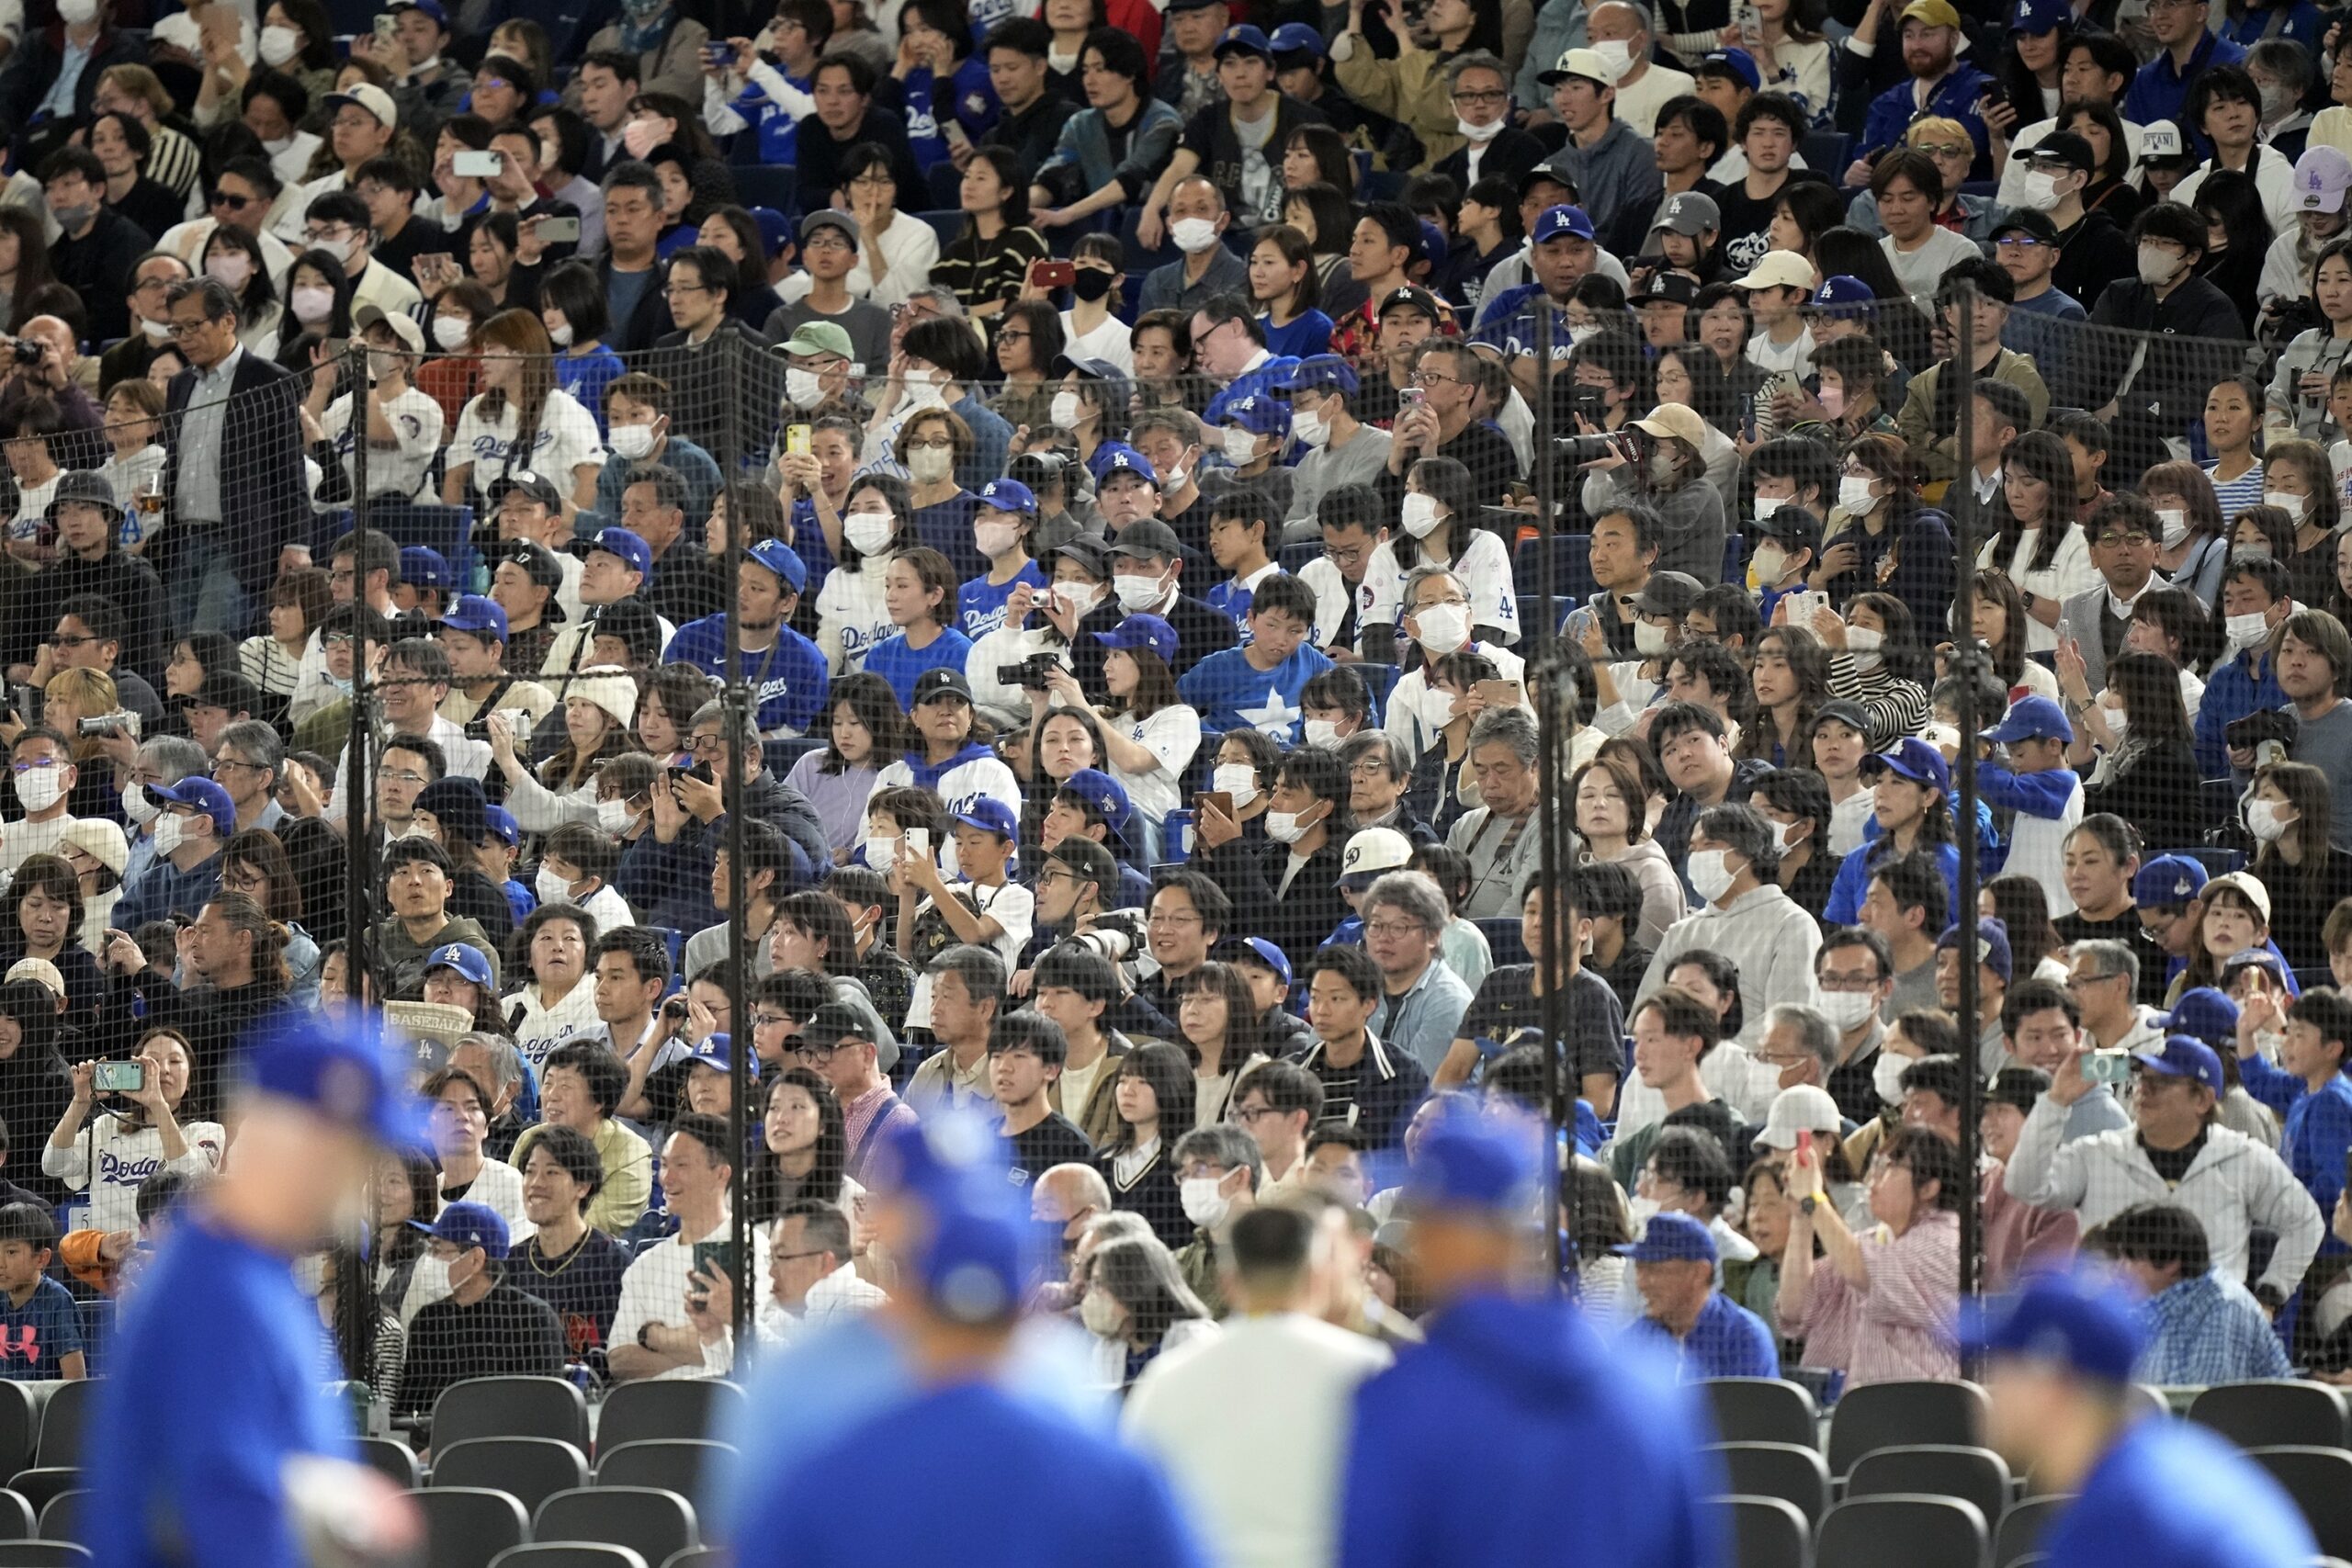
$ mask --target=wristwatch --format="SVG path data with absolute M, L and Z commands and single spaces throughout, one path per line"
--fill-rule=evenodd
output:
M 1808 1194 L 1799 1200 L 1798 1206 L 1801 1213 L 1809 1218 L 1815 1213 L 1819 1201 L 1815 1195 Z
M 640 1325 L 636 1337 L 636 1342 L 639 1348 L 650 1349 L 650 1332 L 653 1325 L 649 1322 Z

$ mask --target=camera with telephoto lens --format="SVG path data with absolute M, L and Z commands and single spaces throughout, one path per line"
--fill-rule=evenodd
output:
M 1654 443 L 1645 433 L 1631 428 L 1601 434 L 1555 437 L 1557 461 L 1576 468 L 1613 456 L 1637 466 L 1645 465 Z M 1586 412 L 1580 400 L 1576 406 L 1578 412 Z M 1598 418 L 1594 414 L 1586 413 L 1587 418 Z
M 995 679 L 999 684 L 1042 692 L 1048 689 L 1048 676 L 1061 665 L 1057 653 L 1048 650 L 1031 654 L 1018 663 L 995 667 Z
M 2225 725 L 2225 745 L 2232 750 L 2253 750 L 2257 767 L 2286 760 L 2299 735 L 2300 726 L 2292 712 L 2285 709 L 2260 709 Z
M 124 734 L 135 740 L 141 738 L 141 717 L 136 712 L 125 709 L 80 719 L 76 728 L 81 737 L 100 737 L 119 733 Z
M 1096 918 L 1089 930 L 1075 933 L 1066 940 L 1070 944 L 1093 953 L 1114 964 L 1125 962 L 1144 947 L 1144 931 L 1141 912 L 1133 908 L 1107 912 Z

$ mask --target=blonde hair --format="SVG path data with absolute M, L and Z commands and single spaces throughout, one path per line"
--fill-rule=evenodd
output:
M 73 668 L 54 674 L 43 688 L 44 706 L 62 698 L 77 705 L 85 717 L 115 712 L 119 706 L 119 690 L 113 677 L 102 671 L 85 668 Z M 98 739 L 72 735 L 70 750 L 76 763 L 98 754 Z
M 1948 144 L 1956 140 L 1973 140 L 1965 125 L 1954 119 L 1943 117 L 1924 117 L 1911 122 L 1904 135 L 1904 145 L 1916 148 L 1933 139 L 1939 139 L 1942 144 Z

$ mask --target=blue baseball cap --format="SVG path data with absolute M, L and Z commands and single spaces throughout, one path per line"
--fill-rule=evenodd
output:
M 510 1248 L 510 1233 L 503 1218 L 487 1204 L 468 1199 L 447 1204 L 433 1223 L 410 1222 L 413 1227 L 467 1252 L 479 1247 L 489 1259 L 504 1259 Z
M 1161 488 L 1161 481 L 1151 463 L 1140 453 L 1123 444 L 1106 443 L 1098 449 L 1094 463 L 1098 489 L 1107 486 L 1113 476 L 1123 472 L 1134 474 L 1156 490 Z
M 2048 697 L 2036 694 L 2016 699 L 1999 725 L 1981 733 L 1984 740 L 2006 744 L 2026 739 L 2054 739 L 2071 743 L 2075 734 L 2059 704 Z
M 1930 785 L 1948 796 L 1951 791 L 1949 768 L 1939 750 L 1927 741 L 1916 737 L 1904 737 L 1884 751 L 1863 756 L 1858 773 L 1867 782 L 1882 773 L 1890 773 L 1917 784 Z
M 437 550 L 423 546 L 408 546 L 400 549 L 400 578 L 403 583 L 446 591 L 454 585 L 454 574 L 447 561 Z
M 653 556 L 646 540 L 634 532 L 618 526 L 607 526 L 595 535 L 591 547 L 592 552 L 600 550 L 616 555 L 632 570 L 641 575 L 650 575 Z
M 2073 1269 L 2030 1272 L 2015 1292 L 2001 1297 L 1961 1303 L 1960 1339 L 1965 1349 L 1990 1356 L 2005 1356 L 2037 1362 L 2118 1386 L 2130 1382 L 2144 1342 L 2145 1329 L 2137 1294 L 2120 1278 L 2087 1264 Z
M 1270 42 L 1272 51 L 1278 58 L 1286 54 L 1311 54 L 1317 56 L 1328 56 L 1329 49 L 1325 39 L 1317 28 L 1303 23 L 1290 22 L 1277 27 L 1271 35 Z
M 193 807 L 209 815 L 218 832 L 224 837 L 234 830 L 235 807 L 225 789 L 216 782 L 201 775 L 191 774 L 175 784 L 146 786 L 146 794 L 152 801 Z
M 1409 1207 L 1434 1212 L 1514 1212 L 1526 1207 L 1541 1179 L 1537 1143 L 1532 1135 L 1461 1115 L 1443 1122 L 1421 1141 L 1419 1156 L 1405 1181 L 1405 1200 Z
M 1675 1211 L 1662 1211 L 1650 1218 L 1639 1241 L 1611 1247 L 1611 1252 L 1637 1263 L 1684 1261 L 1715 1262 L 1719 1250 L 1706 1224 L 1694 1216 Z
M 1694 74 L 1730 75 L 1743 83 L 1751 90 L 1760 90 L 1762 85 L 1759 68 L 1751 54 L 1744 49 L 1732 48 L 1712 51 L 1705 55 Z
M 1812 301 L 1815 308 L 1848 308 L 1874 304 L 1877 297 L 1868 282 L 1851 275 L 1833 275 L 1823 280 Z
M 485 829 L 507 847 L 518 847 L 521 841 L 522 834 L 518 822 L 508 809 L 499 805 L 486 804 L 483 811 Z
M 731 1074 L 733 1058 L 731 1035 L 725 1032 L 714 1032 L 707 1037 L 686 1058 L 689 1069 L 696 1066 L 712 1068 L 723 1074 Z M 760 1065 L 754 1052 L 748 1059 L 746 1065 L 748 1077 L 754 1081 L 760 1077 Z
M 952 814 L 953 821 L 1010 840 L 1018 837 L 1018 824 L 1012 808 L 992 796 L 982 796 L 973 801 L 966 810 Z
M 1359 391 L 1360 382 L 1354 370 L 1341 355 L 1329 354 L 1309 355 L 1298 361 L 1286 379 L 1268 389 L 1269 394 L 1276 398 L 1285 398 L 1298 391 L 1338 390 L 1351 397 Z
M 1292 984 L 1294 972 L 1285 953 L 1278 945 L 1262 937 L 1231 939 L 1219 948 L 1224 961 L 1261 964 L 1276 976 L 1285 988 Z
M 758 206 L 747 209 L 762 237 L 764 254 L 772 257 L 795 240 L 794 227 L 786 215 L 773 207 Z
M 2218 1048 L 2226 1043 L 2233 1052 L 2240 1006 L 2224 992 L 2214 987 L 2196 987 L 2183 992 L 2175 1001 L 2171 1012 L 2160 1021 L 2166 1034 L 2185 1035 Z
M 482 595 L 466 594 L 458 598 L 443 615 L 439 625 L 449 629 L 475 636 L 487 636 L 502 643 L 509 639 L 509 624 L 505 612 L 493 599 Z
M 307 1106 L 329 1121 L 364 1134 L 389 1146 L 424 1141 L 424 1127 L 420 1106 L 407 1088 L 406 1066 L 400 1055 L 388 1049 L 379 1025 L 368 1019 L 355 1024 L 309 1012 L 284 1010 L 258 1024 L 250 1039 L 244 1082 L 253 1091 Z
M 2071 6 L 2065 0 L 2017 0 L 2008 29 L 2013 33 L 2041 34 L 2062 28 L 2071 28 L 2074 21 Z
M 2013 972 L 2013 955 L 2005 923 L 1996 918 L 1983 917 L 1976 923 L 1977 946 L 1976 954 L 1979 964 L 1993 970 L 2005 985 L 2010 981 Z M 1960 947 L 1961 928 L 1955 924 L 1946 928 L 1938 940 L 1937 950 Z
M 1221 424 L 1237 425 L 1258 436 L 1287 436 L 1291 421 L 1288 403 L 1268 392 L 1250 394 L 1227 403 L 1219 416 Z
M 1561 237 L 1570 237 L 1593 242 L 1596 238 L 1593 223 L 1580 207 L 1564 204 L 1547 209 L 1539 217 L 1532 236 L 1532 243 L 1537 244 Z
M 752 543 L 743 549 L 746 562 L 766 568 L 792 592 L 805 592 L 808 574 L 805 563 L 795 550 L 780 539 L 763 538 Z
M 1091 634 L 1106 648 L 1125 650 L 1148 649 L 1171 665 L 1179 646 L 1179 635 L 1168 621 L 1157 615 L 1128 615 L 1112 629 Z
M 1025 484 L 1008 479 L 997 479 L 984 485 L 978 497 L 978 504 L 1006 513 L 1035 517 L 1038 509 L 1034 492 Z
M 1133 808 L 1131 799 L 1123 786 L 1108 773 L 1095 768 L 1085 768 L 1072 773 L 1057 792 L 1075 795 L 1118 834 L 1124 835 L 1132 819 Z
M 483 987 L 494 987 L 494 978 L 488 955 L 480 949 L 466 942 L 452 942 L 436 948 L 429 955 L 424 968 L 426 973 L 437 968 L 453 969 L 463 978 Z
M 445 28 L 448 26 L 446 11 L 438 0 L 392 0 L 385 8 L 387 14 L 395 14 L 403 10 L 417 10 L 425 14 Z
M 1273 56 L 1272 45 L 1261 29 L 1252 25 L 1242 24 L 1229 27 L 1218 39 L 1214 50 L 1214 57 L 1220 62 L 1231 52 L 1247 52 L 1258 55 L 1271 62 Z
M 1447 254 L 1450 243 L 1444 230 L 1431 220 L 1423 219 L 1419 220 L 1422 259 L 1433 266 L 1442 264 Z
M 2204 1043 L 2181 1033 L 2167 1034 L 2160 1047 L 2145 1049 L 2133 1053 L 2133 1060 L 2149 1072 L 2168 1077 L 2188 1078 L 2207 1088 L 2218 1098 L 2226 1091 L 2222 1064 L 2214 1050 Z
M 2188 904 L 2200 895 L 2210 878 L 2202 863 L 2188 856 L 2164 854 L 2145 862 L 2132 878 L 2132 888 L 2133 903 L 2142 908 L 2159 908 Z

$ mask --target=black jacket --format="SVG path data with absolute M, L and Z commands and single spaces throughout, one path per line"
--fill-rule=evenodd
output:
M 221 463 L 222 540 L 243 588 L 256 602 L 277 575 L 278 555 L 284 545 L 307 538 L 311 521 L 299 412 L 307 380 L 248 351 L 241 352 L 233 371 L 220 453 L 208 456 Z M 199 376 L 192 366 L 175 376 L 168 389 L 164 436 L 166 457 L 164 476 L 166 517 L 176 519 L 182 451 L 178 434 Z M 159 575 L 169 571 L 169 562 L 156 564 Z
M 1227 895 L 1250 934 L 1263 935 L 1283 950 L 1296 966 L 1301 964 L 1350 912 L 1337 887 L 1346 835 L 1335 829 L 1298 872 L 1285 892 L 1279 892 L 1292 848 L 1275 841 L 1255 846 L 1245 839 L 1235 840 L 1209 853 L 1207 870 Z
M 109 208 L 99 209 L 89 232 L 79 239 L 62 235 L 51 249 L 51 266 L 58 279 L 74 289 L 87 308 L 87 336 L 96 342 L 123 337 L 130 328 L 128 296 L 130 272 L 142 254 L 152 248 L 153 240 L 126 217 Z
M 28 580 L 20 599 L 31 613 L 8 628 L 4 646 L 6 662 L 31 661 L 40 643 L 54 627 L 61 608 L 70 598 L 92 593 L 110 601 L 123 616 L 124 629 L 118 662 L 134 671 L 160 674 L 165 660 L 166 607 L 157 571 L 141 558 L 116 548 L 96 562 L 62 552 L 54 562 Z
M 61 73 L 64 56 L 64 27 L 54 18 L 37 33 L 29 28 L 0 74 L 0 133 L 10 137 L 26 129 Z M 74 118 L 84 121 L 89 117 L 99 76 L 117 64 L 144 63 L 148 57 L 143 40 L 110 27 L 102 28 L 75 85 Z
M 891 153 L 893 177 L 899 186 L 899 208 L 903 212 L 918 211 L 929 207 L 928 181 L 912 158 L 903 115 L 877 106 L 869 107 L 855 133 L 846 140 L 837 140 L 830 129 L 813 113 L 799 121 L 795 134 L 798 172 L 796 203 L 799 213 L 820 210 L 832 204 L 833 193 L 843 186 L 841 166 L 851 150 L 868 141 L 880 144 Z
M 1480 162 L 1478 177 L 1502 177 L 1516 185 L 1524 173 L 1545 161 L 1546 149 L 1535 134 L 1508 126 L 1489 145 Z M 1468 173 L 1468 150 L 1465 146 L 1437 161 L 1430 172 L 1453 178 L 1465 191 L 1473 182 Z M 1640 220 L 1645 223 L 1649 215 L 1645 212 Z

